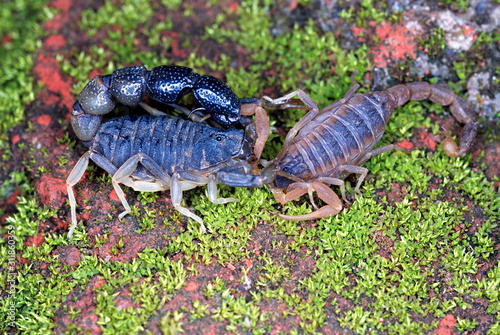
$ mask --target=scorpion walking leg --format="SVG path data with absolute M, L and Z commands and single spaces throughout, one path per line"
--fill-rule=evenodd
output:
M 74 195 L 73 186 L 81 179 L 87 168 L 90 160 L 91 160 L 110 174 L 114 174 L 117 170 L 115 166 L 108 160 L 103 156 L 94 152 L 88 151 L 83 155 L 76 164 L 66 180 L 68 195 L 70 203 L 72 223 L 69 230 L 68 234 L 68 238 L 71 238 L 75 228 L 77 224 L 76 207 L 76 200 Z
M 208 180 L 207 187 L 208 191 L 208 196 L 210 201 L 215 204 L 224 204 L 230 202 L 236 202 L 240 200 L 236 198 L 218 198 L 218 192 L 217 185 L 216 176 L 212 174 L 213 175 L 209 175 Z
M 161 167 L 148 156 L 142 153 L 139 153 L 129 158 L 114 174 L 112 178 L 112 183 L 116 193 L 125 209 L 118 217 L 120 219 L 132 211 L 127 201 L 124 193 L 119 184 L 122 183 L 131 187 L 138 191 L 142 191 L 153 192 L 168 189 L 171 179 L 161 168 Z M 156 182 L 148 182 L 134 181 L 130 177 L 137 168 L 137 167 L 140 162 L 154 177 L 158 179 Z
M 352 174 L 360 174 L 357 181 L 354 191 L 358 194 L 360 194 L 360 188 L 362 183 L 366 177 L 369 171 L 367 168 L 361 166 L 355 165 L 341 165 L 336 168 L 341 172 Z M 400 147 L 395 144 L 391 144 L 373 150 L 365 154 L 359 162 L 358 164 L 360 165 L 369 160 L 373 156 L 381 154 L 388 151 L 393 150 L 407 152 L 408 150 Z M 316 180 L 321 181 L 333 185 L 339 185 L 341 189 L 342 198 L 345 202 L 349 202 L 346 197 L 345 186 L 344 181 L 340 179 L 336 178 L 326 177 L 321 177 Z
M 77 225 L 76 208 L 76 200 L 74 195 L 73 186 L 81 179 L 87 168 L 89 161 L 90 153 L 89 151 L 82 155 L 78 161 L 69 175 L 66 181 L 68 195 L 70 204 L 71 212 L 71 218 L 72 222 L 68 233 L 68 238 L 71 239 L 73 232 Z
M 349 90 L 342 99 L 340 99 L 326 108 L 327 109 L 320 110 L 318 106 L 310 96 L 302 90 L 298 90 L 276 99 L 272 99 L 268 97 L 264 97 L 267 101 L 268 108 L 275 108 L 280 107 L 281 109 L 286 108 L 297 108 L 301 106 L 289 105 L 286 103 L 291 100 L 291 97 L 298 96 L 299 100 L 306 106 L 300 108 L 305 108 L 310 111 L 300 120 L 294 126 L 288 133 L 284 142 L 288 142 L 296 136 L 299 131 L 319 114 L 326 112 L 338 105 L 343 104 L 351 98 L 360 87 L 359 83 L 353 82 L 353 84 Z
M 210 118 L 210 114 L 206 114 L 208 115 L 204 117 L 202 117 L 194 112 L 196 111 L 191 111 L 188 109 L 182 106 L 176 104 L 170 103 L 166 105 L 168 105 L 184 113 L 192 121 L 197 122 L 201 122 L 205 121 L 209 116 Z M 167 115 L 167 114 L 157 109 L 152 107 L 145 103 L 141 102 L 137 105 L 139 105 L 146 111 L 150 114 L 154 116 L 163 116 Z
M 181 179 L 179 173 L 174 173 L 172 177 L 170 186 L 172 203 L 177 210 L 184 215 L 191 218 L 199 223 L 201 228 L 202 233 L 205 234 L 207 230 L 202 219 L 198 216 L 190 211 L 186 207 L 181 206 L 182 196 L 182 190 Z M 202 177 L 204 176 L 199 176 Z
M 285 143 L 295 137 L 298 131 L 318 114 L 319 110 L 318 106 L 304 91 L 300 90 L 296 90 L 282 97 L 276 99 L 272 99 L 268 97 L 264 97 L 268 102 L 270 108 L 277 107 L 284 105 L 295 96 L 298 96 L 300 101 L 301 101 L 305 104 L 306 108 L 311 110 L 288 132 L 285 141 Z

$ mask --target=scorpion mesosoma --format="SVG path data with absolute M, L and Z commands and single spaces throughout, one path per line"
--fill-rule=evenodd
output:
M 255 129 L 257 133 L 254 152 L 258 161 L 268 136 L 268 119 L 264 109 L 256 103 L 258 99 L 239 99 L 235 94 L 224 82 L 210 75 L 201 75 L 194 72 L 191 68 L 174 65 L 164 65 L 155 67 L 148 71 L 145 66 L 135 66 L 123 68 L 115 71 L 109 75 L 97 75 L 88 83 L 80 93 L 73 107 L 71 118 L 72 128 L 79 139 L 83 141 L 91 141 L 98 131 L 102 121 L 103 115 L 110 113 L 117 103 L 132 107 L 140 105 L 144 107 L 142 100 L 147 97 L 157 101 L 174 107 L 183 111 L 187 110 L 175 104 L 191 90 L 203 110 L 207 110 L 208 115 L 200 120 L 205 120 L 208 116 L 217 124 L 223 127 L 230 127 L 239 123 L 246 126 L 250 122 L 242 115 L 255 115 Z M 147 111 L 157 116 L 166 114 L 152 108 L 146 108 Z M 257 106 L 252 109 L 248 106 Z M 189 114 L 196 116 L 195 112 Z
M 299 90 L 277 99 L 269 99 L 271 105 L 281 106 L 296 95 L 303 102 L 309 111 L 288 133 L 281 151 L 262 171 L 260 175 L 248 175 L 244 178 L 240 175 L 229 173 L 218 175 L 218 182 L 234 186 L 258 187 L 265 183 L 269 186 L 276 200 L 282 204 L 308 193 L 315 211 L 308 214 L 296 216 L 279 215 L 284 219 L 295 220 L 317 219 L 337 215 L 342 209 L 342 202 L 329 185 L 340 186 L 342 199 L 347 202 L 344 181 L 345 176 L 355 173 L 360 175 L 353 191 L 359 194 L 361 185 L 369 170 L 361 165 L 373 156 L 392 150 L 406 151 L 393 143 L 373 150 L 383 134 L 393 110 L 411 100 L 419 100 L 428 99 L 435 103 L 448 107 L 458 122 L 465 124 L 458 147 L 449 135 L 442 143 L 445 153 L 454 157 L 465 155 L 474 141 L 477 130 L 475 115 L 464 100 L 446 86 L 424 82 L 416 82 L 394 86 L 384 91 L 355 94 L 360 85 L 355 83 L 343 98 L 320 110 L 315 102 L 304 92 Z M 326 205 L 318 209 L 313 198 L 314 190 Z
M 133 115 L 113 118 L 101 125 L 90 143 L 89 149 L 79 160 L 71 172 L 66 181 L 71 210 L 72 223 L 68 235 L 70 239 L 77 224 L 76 203 L 73 187 L 82 177 L 90 160 L 112 175 L 112 184 L 125 209 L 118 217 L 123 218 L 131 209 L 119 184 L 123 184 L 139 191 L 158 191 L 170 189 L 173 206 L 181 213 L 197 221 L 205 233 L 206 229 L 201 218 L 181 205 L 182 192 L 201 185 L 207 185 L 210 202 L 220 204 L 239 200 L 232 198 L 217 198 L 217 174 L 221 172 L 248 174 L 252 169 L 248 159 L 253 150 L 255 132 L 236 128 L 223 129 L 212 127 L 206 124 L 167 116 L 155 116 L 146 114 L 141 116 Z

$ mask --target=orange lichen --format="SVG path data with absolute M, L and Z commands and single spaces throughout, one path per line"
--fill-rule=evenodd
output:
M 372 49 L 371 52 L 373 58 L 374 66 L 383 68 L 387 66 L 388 62 L 395 60 L 401 60 L 407 57 L 415 58 L 418 45 L 415 41 L 415 37 L 419 35 L 420 29 L 408 29 L 406 26 L 393 24 L 387 22 L 383 22 L 375 28 L 375 33 L 379 41 Z

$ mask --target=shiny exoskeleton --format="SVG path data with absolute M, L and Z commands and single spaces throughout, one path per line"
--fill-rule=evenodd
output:
M 124 184 L 138 191 L 158 191 L 170 189 L 173 206 L 181 213 L 199 222 L 204 232 L 206 230 L 202 219 L 181 205 L 183 191 L 202 185 L 207 185 L 209 198 L 214 203 L 221 204 L 239 199 L 217 197 L 217 174 L 223 172 L 249 174 L 252 169 L 247 160 L 252 153 L 254 145 L 254 132 L 235 128 L 223 129 L 212 127 L 206 124 L 167 116 L 155 116 L 146 114 L 141 116 L 133 115 L 115 118 L 103 123 L 89 143 L 89 150 L 79 159 L 66 181 L 71 210 L 72 223 L 68 234 L 70 238 L 77 224 L 76 203 L 73 187 L 82 177 L 90 160 L 112 175 L 112 184 L 125 209 L 118 217 L 121 218 L 132 211 L 119 184 Z
M 196 74 L 191 68 L 173 65 L 156 66 L 149 72 L 145 66 L 136 66 L 119 69 L 108 75 L 97 75 L 88 83 L 80 93 L 73 107 L 71 118 L 72 128 L 79 139 L 86 142 L 92 140 L 100 128 L 104 115 L 110 113 L 115 107 L 117 103 L 132 107 L 142 106 L 145 110 L 157 116 L 166 114 L 150 107 L 142 102 L 147 97 L 165 104 L 173 106 L 191 115 L 196 116 L 185 108 L 175 104 L 191 90 L 203 109 L 216 124 L 223 127 L 231 127 L 237 124 L 247 127 L 251 122 L 244 116 L 255 115 L 255 122 L 252 126 L 256 133 L 254 150 L 256 163 L 259 159 L 268 136 L 269 125 L 266 111 L 259 105 L 260 99 L 239 99 L 231 89 L 222 81 L 212 76 Z M 203 121 L 205 117 L 197 120 Z
M 165 104 L 175 104 L 191 90 L 203 109 L 207 111 L 212 119 L 221 126 L 228 127 L 237 123 L 240 119 L 240 101 L 233 91 L 222 81 L 210 75 L 202 75 L 195 73 L 191 68 L 173 65 L 156 66 L 149 72 L 145 66 L 136 66 L 119 69 L 108 75 L 97 75 L 84 87 L 74 105 L 71 119 L 73 128 L 77 136 L 83 141 L 90 141 L 97 131 L 102 120 L 102 116 L 112 111 L 117 103 L 132 107 L 136 107 L 146 96 Z
M 450 136 L 443 141 L 444 152 L 453 157 L 465 155 L 470 148 L 475 138 L 477 130 L 476 117 L 465 101 L 444 85 L 432 84 L 424 82 L 416 82 L 392 87 L 384 91 L 355 94 L 360 85 L 355 84 L 349 91 L 344 98 L 320 110 L 315 102 L 303 91 L 296 91 L 271 102 L 281 105 L 296 95 L 310 110 L 288 133 L 282 150 L 263 170 L 261 176 L 249 175 L 245 178 L 228 173 L 220 175 L 218 181 L 229 185 L 238 186 L 257 187 L 263 184 L 268 184 L 276 200 L 282 204 L 308 193 L 315 209 L 313 213 L 297 216 L 279 215 L 283 218 L 293 220 L 303 220 L 327 217 L 339 213 L 342 209 L 342 202 L 328 185 L 340 185 L 342 197 L 346 202 L 344 181 L 342 179 L 353 173 L 360 175 L 354 190 L 358 193 L 362 182 L 369 170 L 360 166 L 371 157 L 390 150 L 404 150 L 395 144 L 373 149 L 381 138 L 394 109 L 411 100 L 420 100 L 427 99 L 444 106 L 449 106 L 452 115 L 461 123 L 465 124 L 458 147 Z M 327 204 L 318 209 L 313 199 L 313 191 Z

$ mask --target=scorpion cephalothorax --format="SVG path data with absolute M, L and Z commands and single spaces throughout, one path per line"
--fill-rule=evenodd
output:
M 419 100 L 428 99 L 443 106 L 449 106 L 453 116 L 461 123 L 465 124 L 458 147 L 449 135 L 443 142 L 443 150 L 449 155 L 454 157 L 466 155 L 475 138 L 477 130 L 475 115 L 465 101 L 444 85 L 416 82 L 392 87 L 384 91 L 355 94 L 360 85 L 354 84 L 344 98 L 320 110 L 315 102 L 305 93 L 299 90 L 278 99 L 269 99 L 268 107 L 274 104 L 281 107 L 296 95 L 310 111 L 290 130 L 286 137 L 285 142 L 277 157 L 268 163 L 259 176 L 249 175 L 245 178 L 230 173 L 218 175 L 218 182 L 233 186 L 256 187 L 266 183 L 273 193 L 276 200 L 282 204 L 308 193 L 315 211 L 308 214 L 297 216 L 279 215 L 283 218 L 294 220 L 316 219 L 335 215 L 342 210 L 342 202 L 329 185 L 339 185 L 342 197 L 346 202 L 345 188 L 343 178 L 352 173 L 360 174 L 355 190 L 357 194 L 369 170 L 360 166 L 371 157 L 390 150 L 405 150 L 394 144 L 373 149 L 383 135 L 387 123 L 395 108 L 404 104 L 410 100 Z M 313 191 L 327 204 L 318 209 L 313 198 Z

